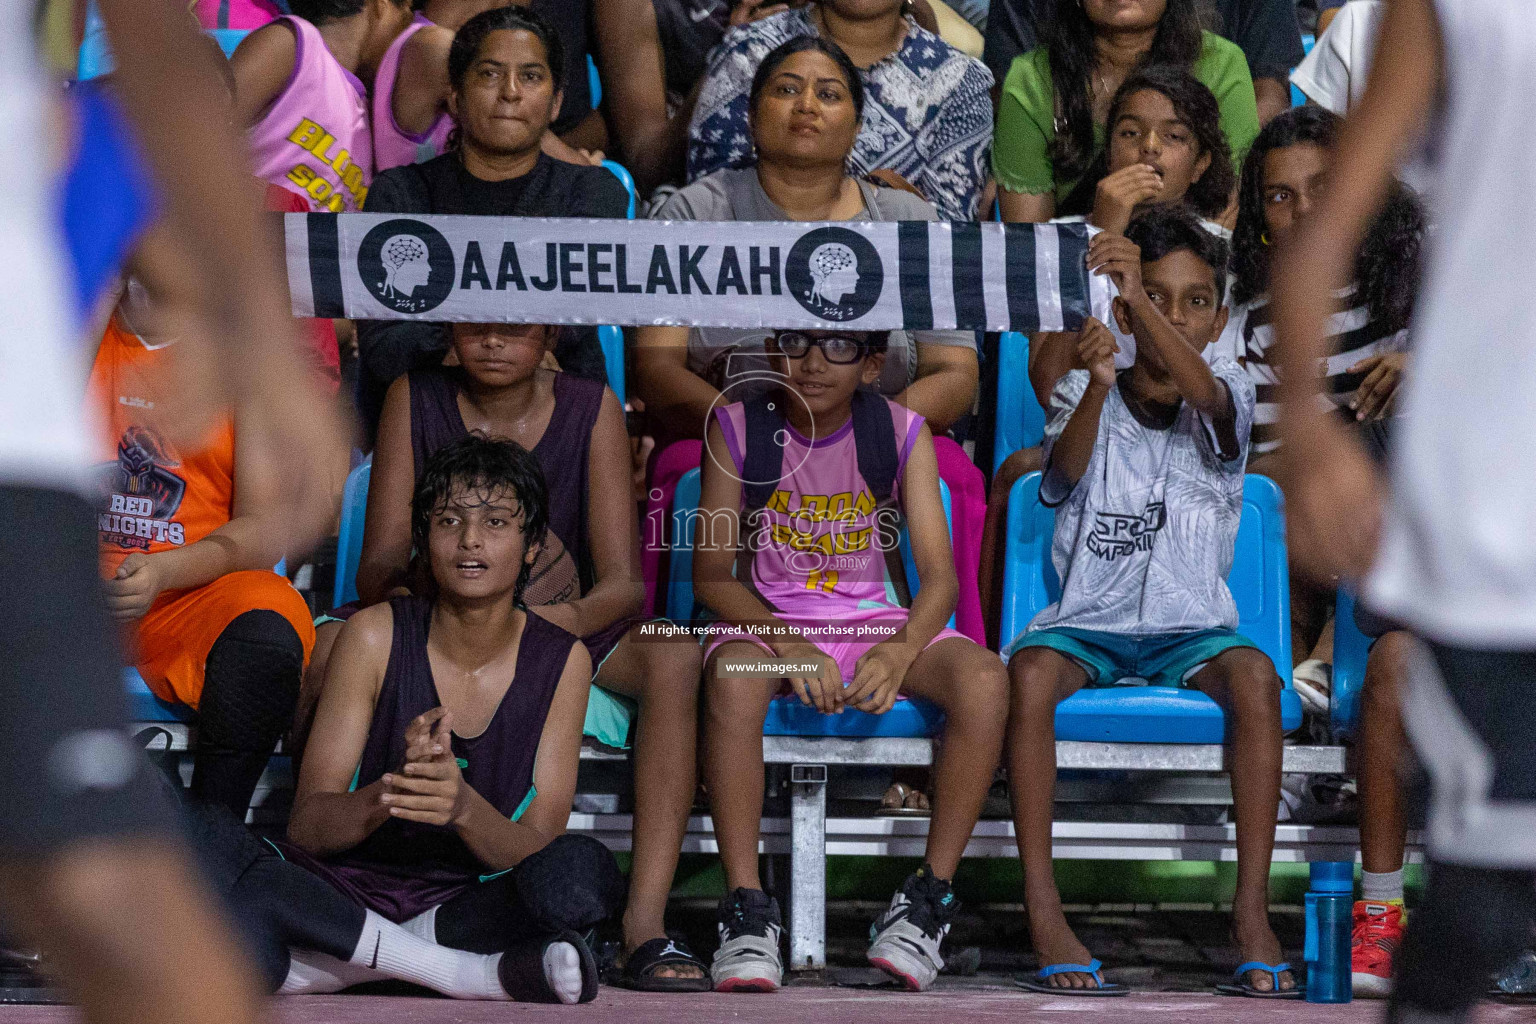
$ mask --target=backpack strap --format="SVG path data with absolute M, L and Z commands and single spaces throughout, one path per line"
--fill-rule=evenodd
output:
M 785 419 L 780 408 L 782 397 L 775 390 L 748 400 L 744 404 L 745 449 L 743 470 L 745 510 L 748 515 L 765 507 L 777 488 L 782 474 L 783 447 L 775 438 L 785 426 Z
M 899 457 L 898 443 L 888 401 L 879 394 L 861 389 L 854 394 L 852 417 L 859 471 L 868 487 L 877 506 L 887 503 L 891 498 L 898 469 Z

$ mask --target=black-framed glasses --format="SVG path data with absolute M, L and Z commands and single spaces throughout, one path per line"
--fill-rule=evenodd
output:
M 830 364 L 851 364 L 860 361 L 868 352 L 868 344 L 863 338 L 847 334 L 831 333 L 815 336 L 793 331 L 778 332 L 775 337 L 779 351 L 791 359 L 799 359 L 805 357 L 813 346 L 819 348 L 823 356 Z

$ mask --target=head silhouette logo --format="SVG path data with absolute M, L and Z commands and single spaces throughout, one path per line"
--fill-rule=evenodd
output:
M 872 244 L 862 235 L 846 228 L 824 227 L 807 232 L 791 248 L 785 267 L 790 291 L 803 308 L 821 320 L 840 322 L 856 320 L 864 316 L 874 307 L 880 296 L 884 277 L 880 256 Z
M 383 305 L 399 313 L 425 313 L 439 306 L 452 291 L 455 277 L 455 261 L 451 246 L 437 230 L 421 221 L 406 219 L 395 219 L 378 224 L 366 234 L 358 251 L 358 272 L 371 294 Z

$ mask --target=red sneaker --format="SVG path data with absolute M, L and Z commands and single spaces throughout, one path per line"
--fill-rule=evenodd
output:
M 1391 994 L 1394 956 L 1401 945 L 1404 930 L 1402 905 L 1395 903 L 1380 903 L 1356 901 L 1353 908 L 1353 923 L 1351 961 L 1353 995 L 1358 998 L 1386 998 Z

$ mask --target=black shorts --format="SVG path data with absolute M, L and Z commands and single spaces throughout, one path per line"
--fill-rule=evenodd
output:
M 1452 647 L 1430 642 L 1417 647 L 1403 696 L 1403 718 L 1431 784 L 1427 844 L 1432 859 L 1471 867 L 1536 869 L 1536 651 L 1484 651 Z
M 85 840 L 165 832 L 170 820 L 147 760 L 127 737 L 121 661 L 98 577 L 97 537 L 92 507 L 78 494 L 42 488 L 0 486 L 0 563 L 7 577 L 0 589 L 0 815 L 0 857 L 36 857 Z

